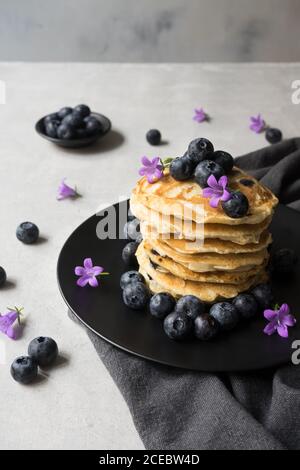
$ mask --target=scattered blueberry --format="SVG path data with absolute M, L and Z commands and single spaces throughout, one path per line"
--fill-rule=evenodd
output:
M 195 179 L 198 184 L 203 188 L 207 187 L 207 181 L 210 175 L 214 175 L 217 180 L 222 176 L 225 174 L 224 169 L 217 163 L 211 160 L 205 160 L 198 164 L 195 170 Z
M 62 124 L 57 128 L 57 137 L 61 139 L 68 140 L 72 139 L 76 137 L 76 130 L 69 124 L 64 123 L 65 119 Z M 69 116 L 68 114 L 67 118 Z
M 190 142 L 188 149 L 188 155 L 189 157 L 192 161 L 194 165 L 195 166 L 199 164 L 201 162 L 206 159 L 209 159 L 214 150 L 213 144 L 207 139 L 205 138 L 198 138 Z
M 57 114 L 58 114 L 58 116 L 61 120 L 65 118 L 67 115 L 72 113 L 73 111 L 74 110 L 70 107 L 64 107 L 60 109 Z
M 258 303 L 254 296 L 250 294 L 239 294 L 232 302 L 235 307 L 242 318 L 247 319 L 254 317 L 257 314 L 258 310 Z
M 212 156 L 211 159 L 217 163 L 222 167 L 225 172 L 225 174 L 229 174 L 232 169 L 234 165 L 234 160 L 231 154 L 228 153 L 224 151 L 215 151 Z
M 168 337 L 174 340 L 181 340 L 187 338 L 190 334 L 192 329 L 193 323 L 192 319 L 185 314 L 181 314 L 177 312 L 173 312 L 165 317 L 163 326 L 164 330 Z
M 298 260 L 297 256 L 294 250 L 286 248 L 284 248 L 276 251 L 272 254 L 271 259 L 271 270 L 274 274 L 279 275 L 283 275 L 290 274 L 293 272 Z
M 231 196 L 233 197 L 227 201 L 222 201 L 222 207 L 224 211 L 229 217 L 234 218 L 240 218 L 246 216 L 247 213 L 249 208 L 249 203 L 247 198 L 242 192 L 238 191 L 231 191 Z
M 103 128 L 101 122 L 97 119 L 95 117 L 91 116 L 92 117 L 88 117 L 85 124 L 86 126 L 86 130 L 89 135 L 93 135 L 102 132 Z
M 136 218 L 134 218 L 126 223 L 124 226 L 124 234 L 125 238 L 131 240 L 136 241 L 140 234 L 140 221 Z
M 36 362 L 31 357 L 25 356 L 20 356 L 13 361 L 10 371 L 13 378 L 16 381 L 23 384 L 27 384 L 33 381 L 37 376 L 38 370 Z
M 65 126 L 71 127 L 75 129 L 82 128 L 84 127 L 84 122 L 82 117 L 73 111 L 71 114 L 66 115 L 66 116 L 62 121 L 62 125 L 67 125 Z
M 82 118 L 84 118 L 90 115 L 91 111 L 89 107 L 88 106 L 84 104 L 79 104 L 81 105 L 77 105 L 74 109 L 74 113 L 81 117 Z
M 158 293 L 154 295 L 153 295 L 150 301 L 150 313 L 155 317 L 159 319 L 163 319 L 174 310 L 175 304 L 175 300 L 170 294 L 166 293 Z
M 280 142 L 282 139 L 282 133 L 279 129 L 273 128 L 268 128 L 265 133 L 266 140 L 270 143 L 273 144 Z
M 159 130 L 155 129 L 151 129 L 147 132 L 146 137 L 146 141 L 147 139 L 148 143 L 155 146 L 160 144 L 161 140 L 161 134 Z
M 139 243 L 138 243 L 134 241 L 127 243 L 122 252 L 122 258 L 124 262 L 128 265 L 134 265 L 134 267 L 137 263 L 137 262 L 135 254 L 137 249 L 139 245 Z
M 5 283 L 7 279 L 7 276 L 5 271 L 3 267 L 0 266 L 0 287 L 2 287 Z
M 60 125 L 60 121 L 56 121 L 55 120 L 48 122 L 45 126 L 45 131 L 47 136 L 54 138 L 57 138 L 57 132 L 58 128 Z
M 128 285 L 132 283 L 144 283 L 144 277 L 137 271 L 132 270 L 124 273 L 122 275 L 120 279 L 120 287 L 123 289 Z
M 239 318 L 237 310 L 234 305 L 228 302 L 218 302 L 213 305 L 210 309 L 209 313 L 220 325 L 223 330 L 231 330 L 237 325 Z
M 58 347 L 56 342 L 52 338 L 48 337 L 43 337 L 41 336 L 34 339 L 29 343 L 28 350 L 28 355 L 33 359 L 35 363 L 42 367 L 48 366 L 52 364 L 56 360 L 58 356 Z
M 187 156 L 186 153 L 183 157 L 177 158 L 176 158 L 171 162 L 170 167 L 170 175 L 176 180 L 181 181 L 185 180 L 190 179 L 193 175 L 194 166 L 192 162 Z
M 37 226 L 33 223 L 29 222 L 24 222 L 19 225 L 16 231 L 16 235 L 19 240 L 26 244 L 30 244 L 34 243 L 38 240 L 39 236 L 39 230 Z
M 53 121 L 59 121 L 59 118 L 58 113 L 54 112 L 56 113 L 52 113 L 48 115 L 44 118 L 44 125 L 45 125 Z
M 196 317 L 196 318 L 194 322 L 194 333 L 197 338 L 201 340 L 206 341 L 210 340 L 217 336 L 218 333 L 220 328 L 218 322 L 210 315 L 206 313 L 204 313 Z
M 272 306 L 274 299 L 272 290 L 270 285 L 268 284 L 259 284 L 252 290 L 252 294 L 255 298 L 262 309 L 270 308 Z
M 239 183 L 242 184 L 247 187 L 252 187 L 255 183 L 255 181 L 251 179 L 245 178 L 243 178 L 239 180 Z
M 180 298 L 177 302 L 175 309 L 176 312 L 182 314 L 186 315 L 192 319 L 194 320 L 195 318 L 203 313 L 204 313 L 205 307 L 204 303 L 197 297 L 192 295 L 185 295 Z
M 139 310 L 144 309 L 147 305 L 149 301 L 150 297 L 150 292 L 148 288 L 144 283 L 140 282 L 132 282 L 127 284 L 123 291 L 123 300 L 126 306 L 135 310 Z

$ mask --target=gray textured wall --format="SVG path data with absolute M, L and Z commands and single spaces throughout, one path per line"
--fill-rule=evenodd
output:
M 0 60 L 67 61 L 120 61 L 125 62 L 146 61 L 178 61 L 182 62 L 197 61 L 299 61 L 299 35 L 300 1 L 296 0 L 50 0 L 0 0 Z

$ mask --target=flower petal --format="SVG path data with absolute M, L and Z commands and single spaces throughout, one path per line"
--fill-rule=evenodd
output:
M 99 266 L 95 266 L 92 268 L 93 274 L 94 276 L 98 276 L 100 274 L 104 271 L 104 268 Z
M 232 194 L 228 191 L 225 189 L 224 188 L 223 195 L 221 197 L 221 201 L 224 201 L 225 202 L 231 199 L 232 198 Z
M 86 258 L 84 261 L 84 268 L 89 269 L 93 268 L 93 263 L 91 258 Z
M 266 319 L 270 321 L 277 319 L 278 313 L 279 312 L 269 309 L 265 309 L 267 310 L 264 310 L 263 314 Z
M 6 333 L 6 334 L 9 338 L 13 339 L 16 339 L 16 333 L 12 325 L 11 325 L 7 328 Z
M 293 315 L 287 314 L 289 315 L 286 315 L 282 321 L 283 324 L 287 326 L 293 327 L 296 323 L 296 319 Z
M 212 188 L 213 189 L 220 190 L 220 188 L 216 179 L 214 175 L 212 174 L 208 177 L 207 182 L 208 186 Z
M 271 322 L 263 329 L 265 330 L 263 330 L 265 334 L 270 335 L 274 334 L 276 332 L 277 326 L 276 322 Z
M 141 159 L 142 164 L 146 167 L 152 166 L 151 165 L 151 161 L 145 156 L 144 155 Z
M 99 283 L 98 285 L 98 281 L 97 278 L 93 276 L 94 277 L 90 277 L 88 280 L 89 285 L 92 287 L 98 287 Z
M 277 328 L 277 331 L 280 336 L 286 338 L 288 337 L 288 330 L 287 326 L 283 325 L 279 325 Z
M 154 177 L 158 180 L 162 178 L 163 174 L 163 173 L 160 169 L 156 168 L 154 172 Z
M 283 303 L 279 309 L 279 314 L 284 316 L 285 315 L 289 314 L 290 313 L 290 309 L 288 305 L 289 304 Z
M 81 287 L 85 287 L 88 283 L 90 278 L 91 277 L 86 275 L 81 277 L 77 280 L 77 285 Z
M 85 274 L 85 268 L 81 266 L 77 266 L 76 268 L 75 266 L 75 274 L 79 276 L 81 276 Z
M 210 199 L 210 203 L 209 203 L 212 208 L 217 208 L 217 207 L 219 203 L 220 197 L 216 196 L 214 196 Z
M 147 172 L 148 171 L 147 168 L 143 167 L 139 170 L 139 174 L 140 176 L 144 176 Z
M 214 196 L 215 195 L 215 191 L 211 188 L 207 187 L 202 190 L 202 196 L 206 198 L 209 198 Z
M 226 175 L 223 175 L 225 176 L 221 176 L 219 179 L 218 184 L 220 187 L 221 185 L 223 189 L 225 189 L 228 183 L 228 179 Z

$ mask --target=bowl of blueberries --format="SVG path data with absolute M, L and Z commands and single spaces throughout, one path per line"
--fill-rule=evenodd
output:
M 86 146 L 91 144 L 108 133 L 111 128 L 111 123 L 109 119 L 103 115 L 95 112 L 92 112 L 88 106 L 84 104 L 80 104 L 73 108 L 69 107 L 63 107 L 57 112 L 52 113 L 41 118 L 36 124 L 35 129 L 40 136 L 52 142 L 64 147 L 75 148 Z

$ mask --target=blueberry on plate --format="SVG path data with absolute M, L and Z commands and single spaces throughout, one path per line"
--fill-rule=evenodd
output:
M 246 216 L 249 209 L 249 203 L 247 198 L 242 192 L 238 191 L 231 191 L 231 197 L 232 198 L 227 201 L 222 201 L 222 207 L 227 216 L 231 217 L 232 218 L 240 218 Z
M 99 120 L 92 116 L 91 116 L 87 118 L 85 122 L 85 127 L 88 134 L 91 135 L 97 134 L 102 132 L 103 130 L 103 128 L 101 123 Z
M 194 166 L 193 162 L 189 159 L 187 155 L 185 154 L 184 156 L 176 158 L 171 162 L 170 167 L 170 174 L 175 180 L 180 181 L 186 180 L 191 178 L 193 175 Z
M 71 127 L 75 129 L 82 128 L 84 128 L 84 122 L 82 117 L 73 111 L 73 112 L 67 115 L 66 116 L 62 121 L 62 124 L 67 125 L 65 126 Z
M 192 329 L 193 323 L 192 319 L 186 315 L 177 312 L 173 312 L 166 316 L 164 320 L 163 326 L 164 330 L 168 337 L 174 340 L 181 340 L 187 338 L 190 334 Z
M 254 317 L 258 312 L 258 310 L 259 306 L 257 301 L 253 295 L 249 294 L 238 294 L 240 295 L 236 296 L 232 303 L 235 307 L 240 315 L 242 319 L 248 319 Z
M 180 298 L 177 302 L 175 309 L 176 312 L 182 314 L 186 315 L 192 319 L 194 320 L 195 318 L 203 313 L 204 313 L 205 307 L 204 303 L 197 297 L 193 295 L 185 295 Z
M 66 124 L 64 121 L 57 129 L 57 137 L 64 140 L 68 140 L 72 139 L 76 137 L 76 132 L 77 132 L 70 124 Z
M 265 133 L 265 137 L 268 142 L 272 144 L 273 144 L 280 142 L 282 139 L 282 133 L 279 129 L 275 128 L 268 128 Z
M 227 331 L 233 329 L 237 325 L 239 318 L 238 312 L 234 305 L 228 302 L 218 302 L 213 305 L 210 309 L 209 313 L 219 324 L 222 329 Z
M 286 248 L 282 248 L 274 252 L 271 257 L 271 265 L 270 263 L 272 273 L 279 275 L 286 275 L 291 274 L 294 270 L 298 260 L 297 256 L 294 250 Z
M 65 118 L 67 115 L 72 113 L 73 111 L 74 110 L 70 107 L 64 107 L 60 109 L 57 114 L 58 114 L 58 116 L 61 120 Z
M 203 188 L 207 187 L 207 181 L 209 177 L 209 176 L 214 175 L 217 180 L 222 176 L 226 174 L 223 168 L 217 163 L 211 160 L 204 160 L 196 166 L 195 173 L 195 179 L 198 184 Z
M 56 113 L 52 113 L 48 115 L 44 118 L 44 125 L 45 125 L 53 121 L 59 121 L 60 119 L 58 113 L 54 112 Z
M 262 309 L 271 308 L 272 305 L 274 300 L 273 293 L 270 284 L 258 284 L 252 291 L 252 295 L 254 296 L 258 303 L 260 308 Z
M 198 164 L 207 158 L 208 160 L 214 151 L 214 147 L 213 145 L 208 139 L 204 138 L 197 138 L 190 142 L 188 149 L 188 155 L 189 157 L 192 161 L 195 167 Z
M 151 300 L 150 301 L 150 313 L 155 317 L 159 319 L 163 319 L 173 311 L 175 306 L 175 299 L 168 293 L 167 293 L 161 292 L 163 293 L 158 293 L 152 296 Z
M 143 283 L 145 282 L 144 277 L 137 271 L 133 270 L 123 273 L 120 279 L 120 287 L 123 289 L 128 285 L 132 283 Z
M 88 137 L 88 134 L 85 128 L 78 128 L 80 129 L 76 129 L 76 137 L 80 139 Z
M 42 367 L 45 367 L 51 365 L 57 359 L 58 355 L 58 347 L 56 342 L 52 338 L 40 336 L 34 339 L 29 343 L 28 350 L 28 355 L 33 359 L 35 363 Z
M 89 107 L 88 106 L 84 104 L 79 104 L 81 105 L 77 105 L 74 109 L 74 113 L 81 117 L 82 118 L 84 118 L 90 115 L 91 111 Z
M 0 266 L 0 287 L 2 287 L 5 283 L 7 279 L 6 271 L 5 271 L 3 267 Z
M 126 223 L 124 226 L 124 234 L 125 238 L 131 240 L 136 241 L 140 234 L 140 221 L 136 218 L 134 218 Z
M 136 265 L 137 263 L 136 257 L 135 254 L 139 245 L 139 243 L 138 243 L 134 241 L 127 243 L 125 247 L 123 248 L 122 253 L 122 258 L 124 262 L 128 265 Z
M 159 130 L 155 129 L 151 129 L 147 132 L 146 137 L 146 141 L 147 139 L 148 143 L 155 146 L 160 144 L 161 140 L 161 134 Z
M 206 313 L 204 313 L 195 318 L 194 325 L 194 333 L 196 337 L 197 338 L 203 341 L 207 341 L 212 339 L 216 337 L 219 331 L 220 327 L 218 322 L 210 315 Z
M 28 384 L 34 380 L 37 377 L 38 369 L 37 365 L 33 358 L 26 356 L 20 356 L 14 360 L 11 366 L 10 371 L 12 376 L 14 380 L 22 384 Z
M 148 304 L 150 297 L 150 292 L 148 288 L 144 283 L 140 282 L 130 282 L 123 290 L 123 300 L 126 306 L 132 309 L 137 310 L 141 310 L 145 308 Z
M 45 131 L 46 135 L 52 138 L 57 138 L 57 132 L 58 128 L 60 125 L 60 121 L 54 120 L 52 121 L 51 121 L 46 124 L 45 125 Z
M 37 226 L 33 223 L 29 222 L 23 222 L 17 227 L 16 234 L 17 238 L 22 242 L 26 244 L 32 244 L 36 242 L 38 240 L 39 236 L 39 230 Z
M 232 169 L 234 165 L 234 160 L 232 156 L 232 155 L 227 152 L 219 150 L 220 151 L 215 151 L 212 156 L 211 159 L 217 163 L 222 167 L 225 172 L 225 174 L 229 174 Z

